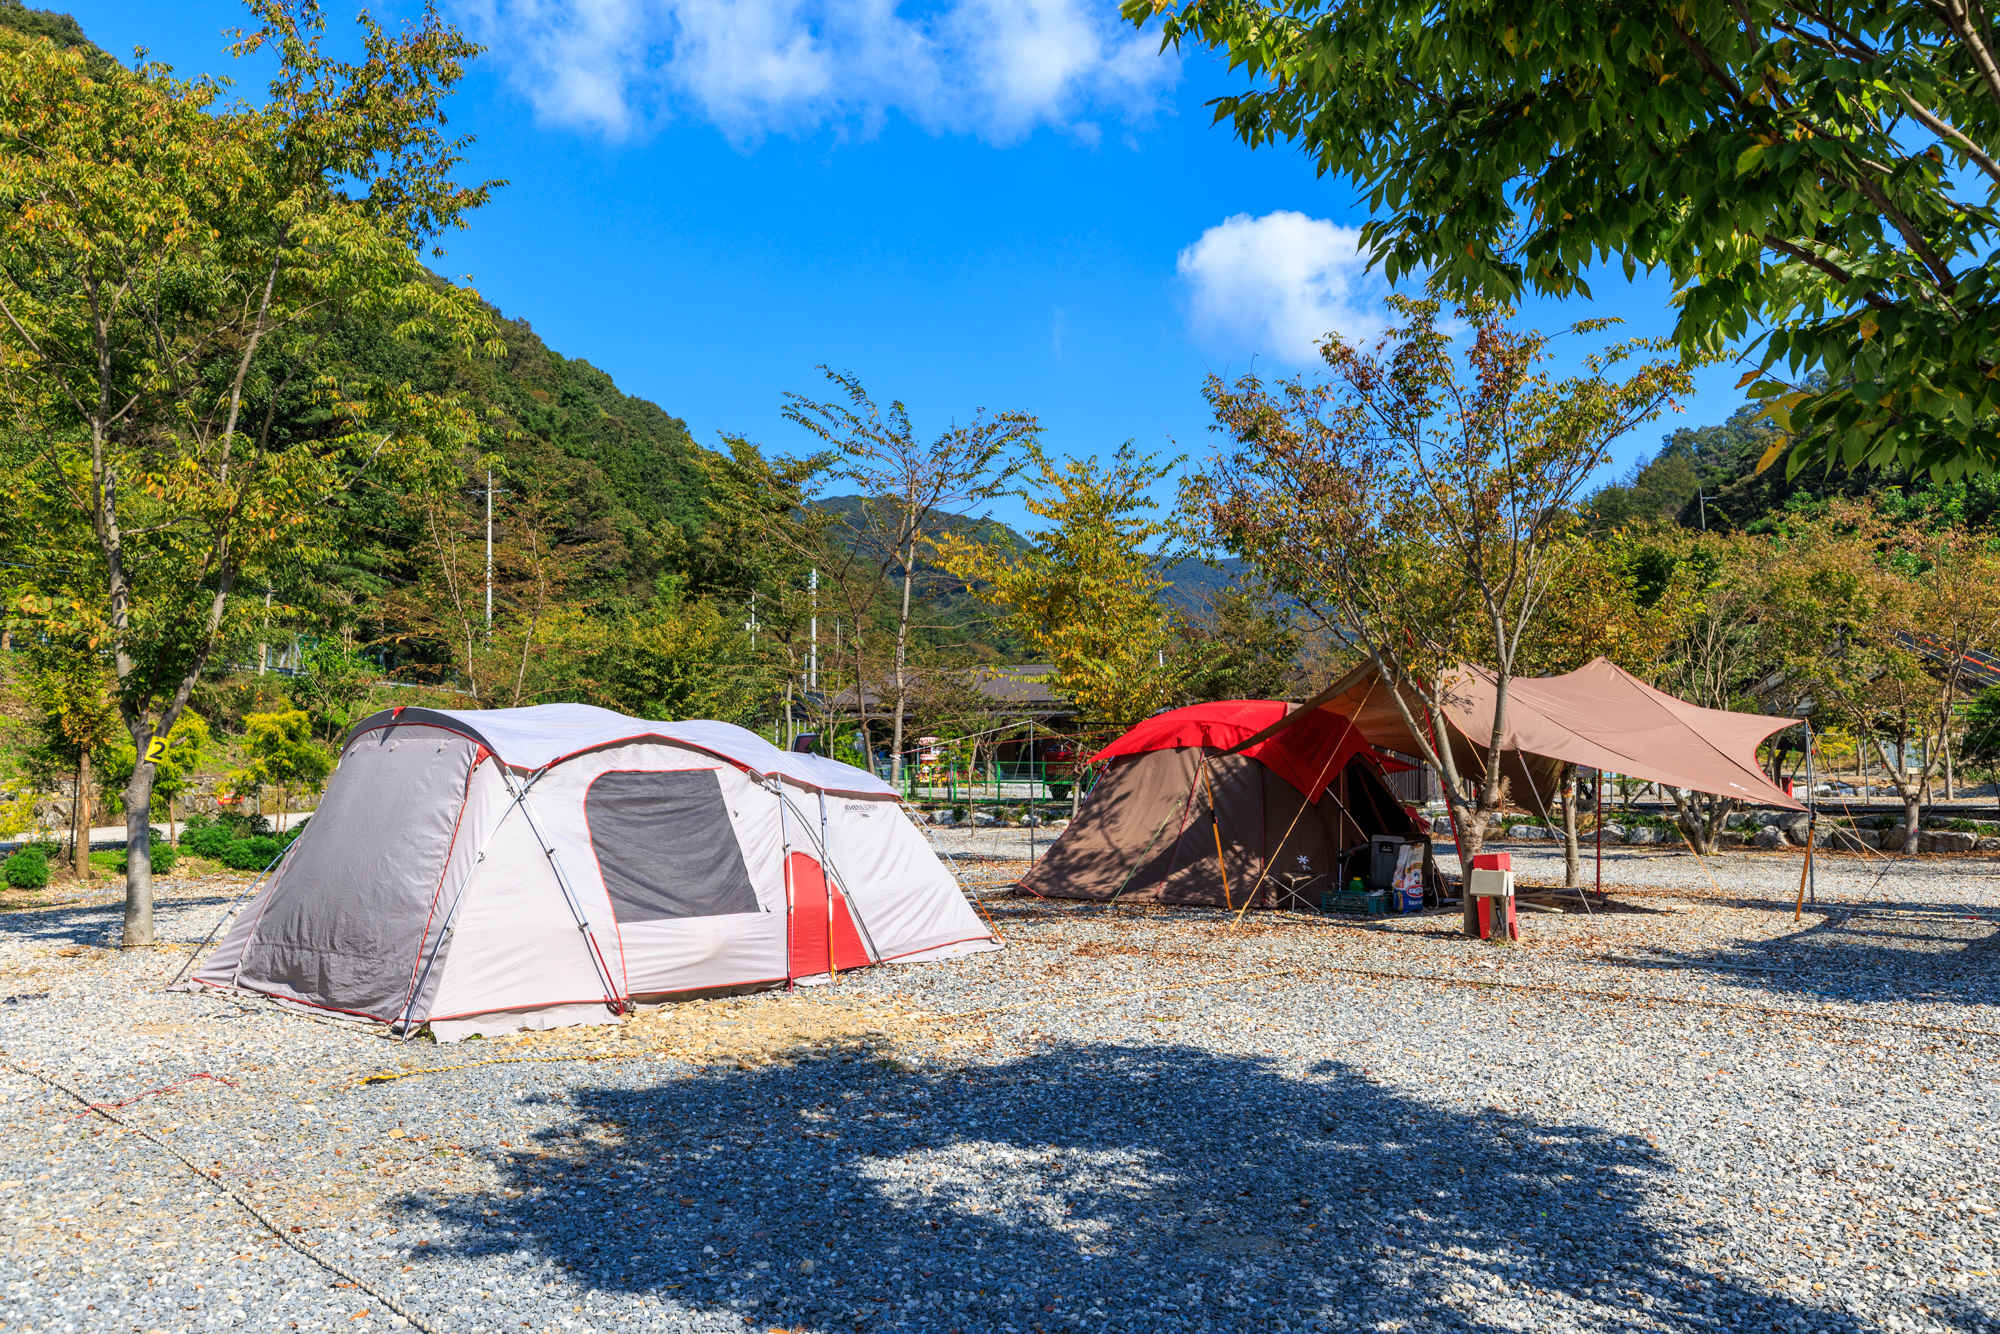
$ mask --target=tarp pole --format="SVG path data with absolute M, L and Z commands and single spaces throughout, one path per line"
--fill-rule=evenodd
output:
M 1205 754 L 1200 761 L 1200 774 L 1204 788 L 1207 792 L 1211 807 L 1212 828 L 1218 859 L 1218 866 L 1225 892 L 1225 909 L 1234 907 L 1227 875 L 1226 860 L 1220 835 L 1220 812 L 1208 774 Z
M 1602 771 L 1593 770 L 1593 778 L 1595 802 L 1596 880 L 1596 889 L 1601 902 L 1603 898 L 1602 880 L 1603 828 L 1603 785 L 1604 775 Z

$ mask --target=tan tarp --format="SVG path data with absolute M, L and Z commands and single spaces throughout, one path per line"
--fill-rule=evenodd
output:
M 1515 803 L 1539 809 L 1553 794 L 1546 767 L 1521 766 L 1518 756 L 1528 756 L 1622 774 L 1687 790 L 1739 798 L 1748 804 L 1798 810 L 1805 808 L 1770 781 L 1754 758 L 1762 740 L 1798 720 L 1700 708 L 1653 688 L 1600 657 L 1576 671 L 1557 677 L 1511 679 L 1502 760 Z M 1363 667 L 1324 691 L 1296 713 L 1242 744 L 1255 745 L 1313 706 L 1351 718 L 1371 743 L 1407 752 L 1420 749 L 1374 667 Z M 1482 668 L 1462 667 L 1446 688 L 1445 713 L 1456 736 L 1451 740 L 1463 773 L 1482 773 L 1486 746 L 1491 739 L 1496 693 L 1492 675 Z M 1413 698 L 1410 712 L 1422 727 L 1422 709 Z
M 1361 847 L 1375 834 L 1416 835 L 1407 813 L 1364 759 L 1351 760 L 1317 803 L 1307 804 L 1296 787 L 1258 761 L 1206 747 L 1176 747 L 1149 751 L 1111 761 L 1074 822 L 1019 885 L 1043 897 L 1168 903 L 1241 908 L 1254 890 L 1258 907 L 1284 906 L 1289 889 L 1316 907 L 1321 893 L 1341 881 L 1341 852 Z M 1219 827 L 1222 857 L 1216 857 Z

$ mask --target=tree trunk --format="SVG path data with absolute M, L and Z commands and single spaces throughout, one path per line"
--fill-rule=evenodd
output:
M 914 536 L 906 549 L 900 612 L 894 658 L 894 681 L 896 692 L 892 732 L 891 784 L 900 790 L 903 759 L 903 740 L 906 702 L 906 666 L 907 632 L 910 614 L 914 553 Z
M 1561 768 L 1558 781 L 1564 845 L 1565 871 L 1565 888 L 1579 888 L 1581 873 L 1578 828 L 1578 811 L 1576 787 L 1577 770 L 1573 763 L 1565 763 Z
M 90 757 L 87 749 L 80 753 L 75 808 L 76 816 L 72 848 L 74 874 L 80 879 L 88 877 L 92 805 L 90 795 Z
M 125 790 L 127 848 L 126 905 L 122 941 L 123 946 L 150 945 L 155 941 L 152 908 L 150 842 L 150 804 L 154 784 L 155 766 L 142 760 L 135 765 Z M 143 757 L 145 748 L 142 742 L 137 753 Z

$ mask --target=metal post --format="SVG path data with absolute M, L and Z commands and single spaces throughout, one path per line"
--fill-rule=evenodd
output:
M 1808 720 L 1806 724 L 1806 761 L 1808 792 L 1808 802 L 1807 868 L 1809 900 L 1816 904 L 1816 877 L 1813 854 L 1816 837 L 1816 825 L 1817 819 L 1814 753 L 1815 736 Z
M 1035 796 L 1036 792 L 1035 761 L 1035 721 L 1031 713 L 1029 717 L 1028 734 L 1028 750 L 1030 857 L 1031 867 L 1034 863 L 1036 856 Z
M 490 467 L 486 470 L 485 507 L 485 621 L 486 639 L 491 640 L 493 614 L 493 483 Z
M 810 618 L 810 649 L 808 661 L 808 689 L 817 690 L 818 646 L 817 597 L 818 579 L 816 567 L 810 571 L 809 580 Z

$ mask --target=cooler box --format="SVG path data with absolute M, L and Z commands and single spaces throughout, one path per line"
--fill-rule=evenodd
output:
M 1394 836 L 1376 836 L 1370 840 L 1370 860 L 1369 882 L 1372 887 L 1386 890 L 1393 888 L 1398 859 L 1407 840 Z

